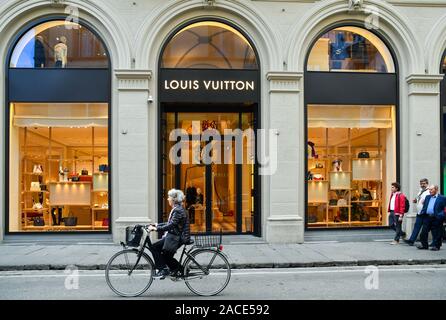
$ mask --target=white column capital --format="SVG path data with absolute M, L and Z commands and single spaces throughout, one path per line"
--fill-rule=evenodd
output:
M 405 78 L 409 86 L 409 95 L 439 95 L 440 91 L 439 84 L 443 79 L 445 75 L 439 74 L 432 75 L 418 74 L 412 74 Z
M 120 69 L 122 70 L 115 69 L 115 75 L 118 80 L 118 91 L 149 91 L 149 82 L 152 78 L 152 70 L 136 70 Z
M 287 72 L 281 71 L 275 72 L 273 71 L 266 74 L 267 79 L 270 83 L 270 93 L 275 92 L 281 93 L 286 92 L 296 93 L 300 92 L 300 81 L 303 76 L 303 72 Z

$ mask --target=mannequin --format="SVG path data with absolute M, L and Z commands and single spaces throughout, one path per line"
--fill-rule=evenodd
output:
M 61 36 L 59 40 L 59 43 L 55 45 L 54 50 L 55 67 L 58 68 L 65 68 L 67 63 L 67 44 L 66 46 L 67 40 L 65 36 Z
M 200 188 L 197 188 L 196 204 L 200 204 L 203 205 L 204 198 Z
M 37 68 L 41 68 L 45 67 L 46 58 L 44 44 L 44 38 L 40 35 L 39 35 L 35 38 L 34 49 L 34 67 Z
M 347 49 L 349 45 L 345 42 L 345 38 L 344 33 L 340 32 L 336 34 L 336 38 L 335 42 L 330 44 L 330 55 L 331 69 L 342 69 L 342 65 L 344 60 L 349 57 L 349 54 Z
M 197 190 L 193 185 L 192 183 L 189 183 L 187 188 L 186 191 L 186 208 L 188 208 L 192 205 L 196 203 L 197 195 Z

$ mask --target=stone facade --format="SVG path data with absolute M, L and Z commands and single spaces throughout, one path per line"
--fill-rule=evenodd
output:
M 302 243 L 304 239 L 305 200 L 304 154 L 306 146 L 304 139 L 304 94 L 303 90 L 305 59 L 313 41 L 322 31 L 338 22 L 373 23 L 394 51 L 398 65 L 399 85 L 399 165 L 403 191 L 412 198 L 416 195 L 419 178 L 426 177 L 437 185 L 440 181 L 440 82 L 443 77 L 439 73 L 441 59 L 446 48 L 446 0 L 364 0 L 362 7 L 357 10 L 350 10 L 348 0 L 326 0 L 322 1 L 302 0 L 217 0 L 213 1 L 193 0 L 52 0 L 0 0 L 0 69 L 0 74 L 4 75 L 8 51 L 15 36 L 29 21 L 49 15 L 66 14 L 68 5 L 78 9 L 80 17 L 91 24 L 104 41 L 110 53 L 112 68 L 112 133 L 113 239 L 120 242 L 125 234 L 121 231 L 126 225 L 156 221 L 158 212 L 157 191 L 157 129 L 158 62 L 162 46 L 170 33 L 183 23 L 196 18 L 219 18 L 239 27 L 250 37 L 259 55 L 261 76 L 261 109 L 262 129 L 278 129 L 278 170 L 274 175 L 261 177 L 261 204 L 262 238 L 271 243 Z M 0 240 L 5 234 L 5 139 L 2 133 L 0 164 L 2 169 L 0 188 Z M 0 99 L 5 109 L 5 76 L 0 78 Z M 0 132 L 5 133 L 5 113 L 0 112 Z M 406 231 L 410 231 L 413 217 L 406 220 Z M 154 103 L 147 102 L 150 95 Z

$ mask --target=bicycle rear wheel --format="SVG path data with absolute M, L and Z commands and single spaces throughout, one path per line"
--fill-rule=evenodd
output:
M 135 249 L 127 249 L 119 252 L 112 256 L 106 267 L 105 274 L 107 283 L 113 292 L 124 297 L 135 297 L 144 293 L 150 286 L 153 280 L 154 266 L 151 258 L 147 254 L 143 253 L 136 267 L 135 266 L 138 260 L 138 251 Z
M 217 250 L 211 249 L 202 249 L 191 253 L 192 257 L 190 257 L 185 261 L 184 268 L 184 276 L 187 287 L 194 293 L 201 296 L 211 296 L 216 295 L 225 289 L 230 280 L 231 274 L 231 270 L 230 265 L 225 256 Z

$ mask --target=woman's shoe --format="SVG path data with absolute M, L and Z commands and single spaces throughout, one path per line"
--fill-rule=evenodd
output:
M 399 241 L 394 241 L 396 240 L 393 241 L 389 244 L 394 245 L 400 244 L 399 243 Z
M 169 274 L 169 270 L 167 269 L 161 269 L 163 270 L 159 270 L 153 277 L 156 279 L 158 279 L 162 280 L 166 278 Z

